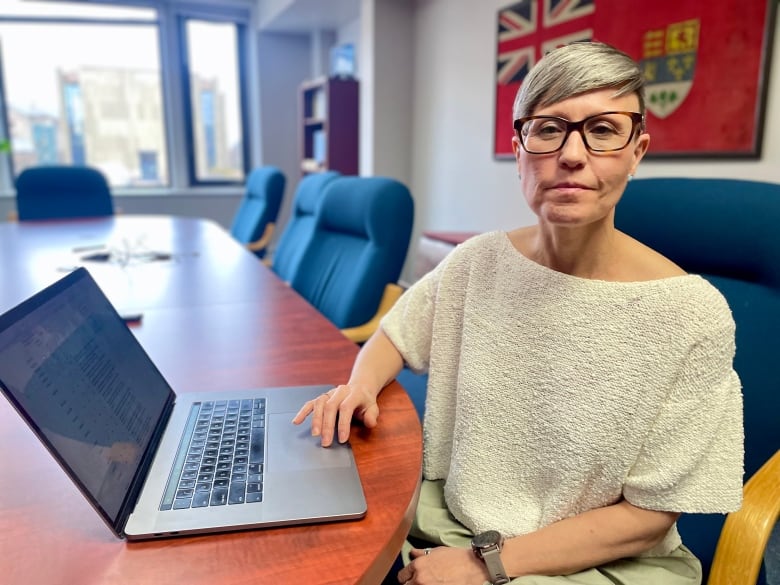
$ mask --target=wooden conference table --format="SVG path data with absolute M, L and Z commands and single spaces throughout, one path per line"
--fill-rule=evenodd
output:
M 79 263 L 87 267 L 120 312 L 142 312 L 142 321 L 132 330 L 176 392 L 340 382 L 347 379 L 357 349 L 338 330 L 212 221 L 152 216 L 120 216 L 105 219 L 38 223 L 0 223 L 0 314 L 55 280 Z M 367 516 L 360 520 L 131 543 L 116 539 L 4 398 L 0 404 L 0 583 L 39 585 L 148 584 L 314 584 L 379 583 L 388 571 L 409 528 L 418 493 L 421 470 L 421 430 L 414 407 L 399 383 L 393 383 L 380 395 L 381 425 L 370 431 L 356 426 L 351 440 L 368 504 Z M 123 264 L 80 260 L 107 244 Z M 163 259 L 155 259 L 149 252 L 163 253 Z

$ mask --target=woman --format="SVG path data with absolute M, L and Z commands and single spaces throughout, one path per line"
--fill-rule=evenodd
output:
M 411 559 L 398 575 L 399 582 L 418 584 L 544 583 L 689 585 L 701 583 L 700 563 L 681 543 L 674 523 L 681 512 L 727 512 L 740 507 L 742 488 L 741 386 L 733 368 L 734 326 L 728 306 L 715 288 L 613 227 L 615 206 L 648 147 L 650 137 L 644 130 L 643 80 L 637 64 L 626 55 L 602 43 L 578 43 L 552 51 L 528 74 L 516 99 L 513 146 L 523 194 L 538 219 L 537 225 L 476 236 L 462 245 L 404 294 L 359 354 L 349 381 L 304 406 L 293 421 L 299 424 L 311 414 L 313 435 L 320 435 L 323 445 L 347 440 L 352 416 L 372 428 L 378 421 L 377 395 L 405 364 L 429 374 L 424 430 L 424 479 L 416 517 L 406 549 Z

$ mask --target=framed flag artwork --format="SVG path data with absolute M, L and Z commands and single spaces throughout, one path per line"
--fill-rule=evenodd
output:
M 682 157 L 760 158 L 768 76 L 777 6 L 774 0 L 637 0 L 520 0 L 499 9 L 497 19 L 494 149 L 494 157 L 512 159 L 512 109 L 515 96 L 530 68 L 547 52 L 559 46 L 580 40 L 595 40 L 608 43 L 626 52 L 639 62 L 646 80 L 647 129 L 652 139 L 647 157 L 663 158 Z

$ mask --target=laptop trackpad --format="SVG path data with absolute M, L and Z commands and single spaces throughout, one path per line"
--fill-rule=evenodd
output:
M 292 414 L 288 413 L 268 414 L 267 425 L 267 468 L 268 472 L 310 470 L 351 466 L 352 462 L 349 445 L 334 444 L 330 447 L 323 448 L 320 443 L 320 438 L 311 436 L 311 429 L 309 424 L 295 425 L 291 422 Z

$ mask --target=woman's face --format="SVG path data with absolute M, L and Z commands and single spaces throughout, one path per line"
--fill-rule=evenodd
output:
M 530 154 L 524 150 L 517 136 L 513 136 L 513 147 L 524 196 L 530 207 L 542 223 L 573 227 L 591 224 L 607 218 L 611 221 L 615 207 L 629 179 L 647 150 L 650 136 L 646 133 L 632 139 L 624 149 L 611 152 L 593 153 L 587 149 L 580 133 L 573 130 L 569 135 L 561 149 L 550 154 Z M 601 113 L 618 111 L 639 112 L 639 100 L 635 94 L 613 97 L 614 89 L 603 89 L 576 96 L 534 111 L 533 115 L 555 116 L 573 122 Z

